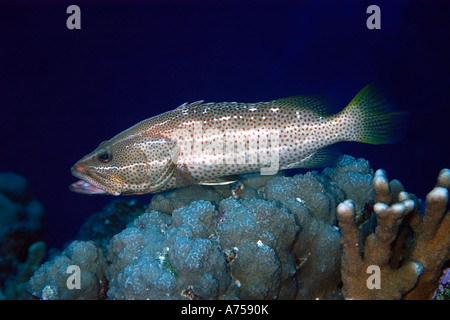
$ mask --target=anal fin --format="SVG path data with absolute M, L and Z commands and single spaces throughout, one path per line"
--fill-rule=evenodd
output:
M 326 147 L 318 150 L 299 162 L 289 165 L 282 169 L 303 168 L 317 168 L 329 166 L 336 164 L 342 155 L 336 147 L 332 146 L 330 147 Z
M 220 177 L 215 179 L 205 180 L 199 182 L 200 185 L 210 186 L 214 186 L 227 185 L 234 183 L 238 181 L 239 181 L 239 177 L 236 175 L 230 175 L 232 176 L 228 176 Z

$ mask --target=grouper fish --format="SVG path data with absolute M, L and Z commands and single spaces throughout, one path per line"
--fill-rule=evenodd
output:
M 247 173 L 274 174 L 279 170 L 294 168 L 313 168 L 328 164 L 334 159 L 333 152 L 329 152 L 329 146 L 339 142 L 352 141 L 374 144 L 395 142 L 397 135 L 397 128 L 403 113 L 392 111 L 370 84 L 362 89 L 341 112 L 331 114 L 323 100 L 310 96 L 298 96 L 274 100 L 269 102 L 247 103 L 228 102 L 214 103 L 195 102 L 183 104 L 175 109 L 144 120 L 99 145 L 96 149 L 79 160 L 71 169 L 72 174 L 80 180 L 69 187 L 73 191 L 86 194 L 105 194 L 116 195 L 157 193 L 165 190 L 197 184 L 202 185 L 226 184 L 236 181 L 236 177 Z

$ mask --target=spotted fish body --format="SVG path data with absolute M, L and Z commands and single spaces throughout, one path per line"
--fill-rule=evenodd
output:
M 233 102 L 211 103 L 196 102 L 182 105 L 176 109 L 145 120 L 122 132 L 110 140 L 102 142 L 99 147 L 78 161 L 72 169 L 73 175 L 83 180 L 71 185 L 73 191 L 90 194 L 133 194 L 154 193 L 195 183 L 206 184 L 222 183 L 230 176 L 261 171 L 270 168 L 277 170 L 316 167 L 325 163 L 331 159 L 325 151 L 327 146 L 343 141 L 355 141 L 375 144 L 392 142 L 395 137 L 395 126 L 400 118 L 400 114 L 391 112 L 371 87 L 367 86 L 354 98 L 346 108 L 337 114 L 329 115 L 321 101 L 310 97 L 301 96 L 256 103 L 239 103 Z

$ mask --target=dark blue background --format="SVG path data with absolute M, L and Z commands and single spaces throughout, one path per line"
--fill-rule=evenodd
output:
M 51 246 L 58 246 L 75 235 L 85 219 L 114 198 L 109 196 L 88 196 L 71 193 L 67 186 L 76 180 L 68 171 L 74 162 L 93 149 L 100 143 L 141 120 L 173 108 L 184 102 L 197 100 L 255 102 L 301 94 L 321 94 L 334 98 L 342 109 L 365 84 L 374 83 L 396 107 L 409 113 L 408 127 L 402 142 L 392 145 L 344 144 L 343 149 L 351 155 L 368 159 L 374 169 L 384 168 L 390 178 L 398 178 L 409 191 L 423 197 L 433 188 L 440 168 L 449 167 L 450 36 L 450 1 L 331 1 L 127 1 L 45 1 L 38 4 L 16 4 L 12 1 L 0 3 L 0 171 L 14 171 L 28 178 L 37 198 L 43 202 L 48 216 L 47 240 Z M 66 7 L 77 3 L 81 9 L 81 30 L 67 30 L 66 25 Z M 372 3 L 381 7 L 381 30 L 367 30 L 366 25 L 366 9 Z M 138 197 L 141 202 L 149 203 L 151 195 Z

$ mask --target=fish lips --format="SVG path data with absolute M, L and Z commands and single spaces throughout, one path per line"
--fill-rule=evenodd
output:
M 94 195 L 95 194 L 101 194 L 120 195 L 120 192 L 115 192 L 110 190 L 103 184 L 99 181 L 85 172 L 87 171 L 82 167 L 78 166 L 73 166 L 71 170 L 72 175 L 80 179 L 80 180 L 68 186 L 70 190 L 77 193 Z

